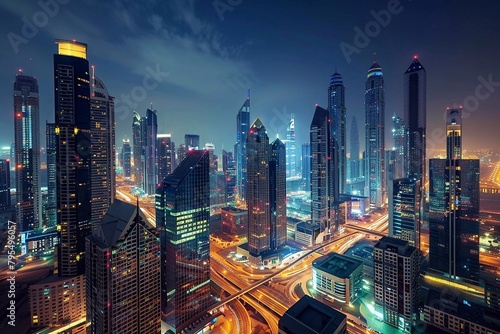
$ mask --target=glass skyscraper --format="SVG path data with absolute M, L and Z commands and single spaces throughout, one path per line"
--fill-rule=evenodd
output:
M 175 153 L 172 146 L 171 135 L 169 134 L 157 134 L 157 148 L 158 170 L 158 184 L 162 182 L 165 177 L 172 172 L 173 162 L 175 159 Z
M 11 208 L 10 182 L 10 174 L 9 159 L 0 159 L 0 211 L 2 211 Z
M 287 228 L 286 205 L 286 169 L 285 165 L 286 157 L 285 146 L 281 140 L 278 138 L 271 143 L 269 166 L 270 198 L 270 210 L 271 220 L 270 243 L 269 247 L 271 250 L 275 250 L 287 243 Z
M 206 310 L 213 301 L 210 294 L 210 240 L 209 235 L 210 205 L 209 152 L 204 150 L 194 150 L 187 153 L 186 157 L 172 173 L 166 177 L 158 187 L 156 193 L 156 220 L 157 226 L 160 230 L 161 252 L 161 286 L 162 316 L 165 322 L 175 331 L 189 325 L 190 319 Z
M 355 116 L 353 116 L 351 125 L 350 142 L 350 173 L 349 178 L 352 180 L 359 178 L 361 173 L 359 154 L 360 154 L 358 129 L 357 120 Z
M 236 170 L 237 174 L 236 177 L 237 193 L 240 199 L 246 200 L 247 182 L 247 138 L 250 126 L 250 97 L 248 97 L 238 112 L 236 122 L 236 139 L 235 150 Z
M 142 128 L 144 160 L 144 179 L 143 188 L 146 194 L 150 195 L 154 195 L 158 184 L 157 157 L 157 127 L 158 129 L 157 120 L 157 110 L 147 109 L 146 113 L 146 117 L 142 119 Z
M 121 153 L 121 157 L 123 172 L 125 178 L 130 178 L 132 174 L 131 173 L 131 149 L 130 142 L 128 139 L 124 139 L 123 141 Z
M 39 99 L 39 90 L 37 81 L 34 77 L 23 75 L 22 73 L 17 75 L 13 86 L 14 112 L 15 154 L 15 159 L 16 209 L 16 213 L 18 224 L 18 229 L 21 231 L 33 230 L 42 226 L 42 209 L 40 177 L 39 178 L 40 168 Z
M 297 168 L 296 153 L 295 128 L 294 114 L 292 112 L 290 121 L 287 127 L 286 141 L 285 146 L 286 144 L 286 177 L 293 177 L 297 175 L 296 166 Z
M 134 111 L 133 114 L 132 132 L 133 150 L 133 171 L 134 181 L 136 185 L 142 187 L 142 183 L 144 178 L 144 161 L 143 146 L 142 125 L 142 121 L 141 117 L 138 113 Z
M 420 180 L 409 178 L 390 180 L 389 188 L 392 188 L 389 194 L 389 230 L 390 236 L 407 241 L 412 246 L 419 248 L 420 244 Z
M 394 172 L 394 179 L 398 179 L 406 177 L 405 171 L 405 167 L 406 161 L 405 162 L 406 143 L 407 145 L 406 136 L 406 132 L 404 123 L 402 118 L 398 116 L 394 113 L 392 117 L 393 125 L 392 134 L 394 145 L 393 150 L 395 151 Z
M 365 148 L 366 152 L 365 159 L 365 186 L 367 190 L 366 195 L 369 197 L 371 206 L 379 208 L 385 204 L 386 188 L 385 161 L 385 139 L 384 135 L 385 121 L 385 98 L 383 74 L 380 65 L 374 62 L 368 71 L 365 89 Z
M 301 165 L 302 187 L 304 191 L 310 191 L 311 187 L 311 148 L 310 143 L 304 143 L 303 145 L 302 143 Z
M 46 123 L 46 143 L 47 165 L 47 202 L 45 207 L 47 214 L 47 226 L 56 226 L 57 224 L 57 152 L 57 138 L 55 130 L 55 123 Z

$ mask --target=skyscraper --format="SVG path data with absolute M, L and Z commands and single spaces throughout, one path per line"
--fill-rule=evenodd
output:
M 122 145 L 121 156 L 123 172 L 125 178 L 130 178 L 132 174 L 131 173 L 131 151 L 130 140 L 128 139 L 124 139 Z
M 301 170 L 302 180 L 303 190 L 308 191 L 310 191 L 311 187 L 311 147 L 310 143 L 304 143 L 303 145 L 302 143 L 301 165 Z
M 355 116 L 353 116 L 351 125 L 350 146 L 350 179 L 353 180 L 359 178 L 361 171 L 360 161 L 359 156 L 360 152 L 359 143 L 359 139 L 357 121 Z
M 297 175 L 296 166 L 297 165 L 296 158 L 296 154 L 295 131 L 295 124 L 294 115 L 292 112 L 290 121 L 287 127 L 286 146 L 286 177 L 292 177 Z
M 408 177 L 416 178 L 422 180 L 423 187 L 426 177 L 426 144 L 425 140 L 426 130 L 426 71 L 415 56 L 412 62 L 404 74 L 404 122 L 407 139 L 407 145 L 406 164 L 405 171 Z
M 286 159 L 286 151 L 285 146 L 281 140 L 278 138 L 271 143 L 269 166 L 270 198 L 270 211 L 271 217 L 270 230 L 270 249 L 275 250 L 286 244 L 287 238 L 286 196 L 286 169 L 285 165 Z
M 248 96 L 243 105 L 238 112 L 236 122 L 236 134 L 235 155 L 237 176 L 236 174 L 237 193 L 240 199 L 246 200 L 247 180 L 247 140 L 250 124 L 250 97 Z
M 389 193 L 389 236 L 408 241 L 410 245 L 415 247 L 420 248 L 420 202 L 420 180 L 409 178 L 404 178 L 392 180 L 389 188 L 393 188 Z
M 394 145 L 393 150 L 395 151 L 394 174 L 394 179 L 398 179 L 406 177 L 405 169 L 406 159 L 405 161 L 406 143 L 407 143 L 406 136 L 406 131 L 403 119 L 397 116 L 395 112 L 392 117 L 393 125 L 392 134 Z
M 161 286 L 162 316 L 165 322 L 176 332 L 189 325 L 189 319 L 207 309 L 212 302 L 210 295 L 210 242 L 209 237 L 210 203 L 209 154 L 203 150 L 193 150 L 188 153 L 186 157 L 172 173 L 166 177 L 157 189 L 156 196 L 156 220 L 157 226 L 160 230 L 161 252 Z
M 8 159 L 0 159 L 0 211 L 2 211 L 11 208 L 10 182 L 10 168 Z
M 234 203 L 235 199 L 236 189 L 236 166 L 232 152 L 228 152 L 222 149 L 222 169 L 224 173 L 226 180 L 226 197 L 228 202 Z
M 346 155 L 346 117 L 345 94 L 345 88 L 342 77 L 339 73 L 334 73 L 331 77 L 330 84 L 328 90 L 328 110 L 331 114 L 331 118 L 332 136 L 335 138 L 338 152 L 338 175 L 339 189 L 340 193 L 346 193 L 347 168 Z
M 91 202 L 91 134 L 90 89 L 89 63 L 86 58 L 87 45 L 81 42 L 58 40 L 58 54 L 54 54 L 55 116 L 55 129 L 57 145 L 57 197 L 59 242 L 58 247 L 58 271 L 60 276 L 65 277 L 84 274 L 85 268 L 85 238 L 91 231 L 91 221 L 92 215 Z
M 23 231 L 32 230 L 41 227 L 42 221 L 42 210 L 41 193 L 39 177 L 40 168 L 39 119 L 39 91 L 37 81 L 34 77 L 23 75 L 22 73 L 17 75 L 13 87 L 14 111 L 15 155 L 16 197 L 16 212 L 18 224 L 18 230 Z
M 196 150 L 200 149 L 200 139 L 199 135 L 193 134 L 185 134 L 185 146 L 187 150 Z
M 479 183 L 480 177 L 479 160 L 461 158 L 462 126 L 462 109 L 447 109 L 447 159 L 430 159 L 429 216 L 429 245 L 430 259 L 429 268 L 433 271 L 443 274 L 448 278 L 460 280 L 475 284 L 479 281 L 479 203 Z
M 162 182 L 165 177 L 173 171 L 173 167 L 172 163 L 175 159 L 175 155 L 172 147 L 171 134 L 157 134 L 157 148 L 158 170 L 158 184 Z
M 385 99 L 383 74 L 380 65 L 374 62 L 368 71 L 366 83 L 365 100 L 365 147 L 366 153 L 365 166 L 365 182 L 367 190 L 367 196 L 369 197 L 371 206 L 379 208 L 385 204 L 386 189 L 385 168 L 385 140 L 384 136 L 385 120 Z
M 157 110 L 147 109 L 145 119 L 142 120 L 143 124 L 142 128 L 143 132 L 142 134 L 143 138 L 144 166 L 144 177 L 143 189 L 147 195 L 154 195 L 156 190 L 158 178 L 157 163 L 157 146 L 156 148 L 157 140 Z
M 133 132 L 132 136 L 133 144 L 133 172 L 135 184 L 141 187 L 143 182 L 144 176 L 144 159 L 143 146 L 142 125 L 142 121 L 141 117 L 138 113 L 134 111 L 133 116 L 132 130 Z
M 91 235 L 86 238 L 86 306 L 87 322 L 91 324 L 88 333 L 160 333 L 161 326 L 160 295 L 160 244 L 157 236 L 144 215 L 137 207 L 117 199 L 109 208 L 100 222 L 96 224 Z
M 410 246 L 407 241 L 397 239 L 389 237 L 383 237 L 375 246 L 373 254 L 374 274 L 375 315 L 383 321 L 392 326 L 406 333 L 410 333 L 412 327 L 415 323 L 418 310 L 419 293 L 420 253 L 417 248 Z
M 110 204 L 114 201 L 116 193 L 116 183 L 115 179 L 116 167 L 115 142 L 115 128 L 114 97 L 110 95 L 104 83 L 98 78 L 92 75 L 92 86 L 90 102 L 91 132 L 91 151 L 92 175 L 91 179 L 92 195 L 92 224 L 99 222 L 106 212 Z
M 317 224 L 326 239 L 332 234 L 338 230 L 338 224 L 336 203 L 339 199 L 338 167 L 337 160 L 337 152 L 335 140 L 331 134 L 330 119 L 330 112 L 316 105 L 316 107 L 310 129 L 311 163 L 311 215 L 313 224 Z
M 55 123 L 46 123 L 46 143 L 47 165 L 47 202 L 45 207 L 47 214 L 47 225 L 52 227 L 57 225 L 57 136 L 55 130 Z

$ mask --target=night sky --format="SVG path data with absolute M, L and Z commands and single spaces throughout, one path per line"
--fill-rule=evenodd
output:
M 341 1 L 179 0 L 105 1 L 59 0 L 57 13 L 47 16 L 38 1 L 4 1 L 0 5 L 1 64 L 0 69 L 0 145 L 8 145 L 13 139 L 12 83 L 19 68 L 37 77 L 40 88 L 41 126 L 45 134 L 45 120 L 54 120 L 53 55 L 57 50 L 54 39 L 74 39 L 88 44 L 88 59 L 112 95 L 116 97 L 117 148 L 121 150 L 121 139 L 131 137 L 132 109 L 144 115 L 151 102 L 158 111 L 158 133 L 171 133 L 177 145 L 183 142 L 185 133 L 199 133 L 201 143 L 213 142 L 219 155 L 221 147 L 232 150 L 235 141 L 236 115 L 247 95 L 247 88 L 251 89 L 251 120 L 260 116 L 272 139 L 278 130 L 283 138 L 289 112 L 296 115 L 297 147 L 309 140 L 308 132 L 315 104 L 327 107 L 327 90 L 331 74 L 336 70 L 343 76 L 346 89 L 348 144 L 352 116 L 357 116 L 361 147 L 364 148 L 364 88 L 367 70 L 375 59 L 382 67 L 385 79 L 386 105 L 386 148 L 392 147 L 390 132 L 393 112 L 403 115 L 403 74 L 416 54 L 427 71 L 427 126 L 428 148 L 444 148 L 444 139 L 437 131 L 444 128 L 443 114 L 447 106 L 465 104 L 464 145 L 467 149 L 499 146 L 500 67 L 500 2 L 488 0 L 467 1 L 461 0 Z M 385 27 L 369 23 L 375 20 L 371 12 L 387 11 L 389 7 L 394 11 Z M 355 44 L 356 27 L 364 31 L 367 24 L 372 28 L 370 40 Z M 340 47 L 341 43 L 357 48 L 348 61 Z M 144 76 L 156 71 L 158 83 L 151 79 L 149 90 L 144 89 Z M 39 25 L 36 32 L 23 30 L 24 19 Z M 131 97 L 132 108 L 124 101 L 123 96 L 145 91 L 148 95 Z M 10 41 L 14 38 L 23 39 L 17 46 Z M 481 87 L 482 80 L 494 83 Z M 57 0 L 41 0 L 52 4 Z

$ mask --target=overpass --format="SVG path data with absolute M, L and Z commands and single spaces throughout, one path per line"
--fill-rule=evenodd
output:
M 357 231 L 374 235 L 382 237 L 387 236 L 389 234 L 380 232 L 370 229 L 364 228 L 354 225 L 348 224 L 344 224 L 345 228 L 352 229 Z

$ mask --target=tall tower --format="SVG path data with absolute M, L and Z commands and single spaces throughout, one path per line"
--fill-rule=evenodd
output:
M 370 200 L 370 205 L 378 208 L 383 206 L 385 202 L 386 191 L 385 168 L 385 141 L 384 137 L 385 119 L 385 99 L 383 74 L 380 65 L 374 62 L 368 71 L 365 94 L 365 147 L 366 153 L 365 166 L 365 186 L 367 189 L 367 194 Z
M 286 151 L 285 146 L 281 140 L 277 137 L 271 144 L 269 165 L 270 199 L 270 208 L 271 222 L 270 227 L 271 229 L 270 234 L 271 238 L 270 243 L 270 249 L 275 250 L 286 244 L 287 238 L 286 196 L 286 176 L 285 159 Z
M 131 151 L 130 140 L 128 139 L 124 139 L 122 145 L 121 155 L 122 165 L 124 177 L 128 179 L 129 178 L 131 177 Z
M 258 117 L 251 125 L 247 139 L 247 186 L 248 228 L 248 250 L 252 255 L 257 256 L 270 249 L 270 227 L 271 223 L 270 204 L 270 184 L 269 165 L 270 149 L 269 140 L 266 129 Z
M 293 177 L 297 175 L 296 166 L 297 166 L 296 155 L 295 129 L 294 115 L 292 112 L 290 121 L 287 127 L 286 146 L 286 177 Z
M 164 320 L 176 333 L 185 327 L 190 325 L 188 320 L 207 309 L 213 301 L 210 295 L 210 240 L 209 236 L 210 204 L 209 153 L 204 150 L 194 150 L 187 153 L 186 157 L 172 173 L 166 177 L 157 189 L 156 196 L 156 220 L 157 226 L 160 230 L 161 252 L 161 284 L 162 316 Z
M 91 134 L 90 89 L 89 63 L 86 58 L 87 45 L 81 42 L 58 40 L 58 54 L 54 54 L 55 116 L 55 130 L 57 138 L 57 197 L 59 241 L 58 248 L 58 271 L 60 276 L 65 277 L 85 274 L 85 237 L 90 234 L 92 213 L 91 200 Z
M 145 175 L 143 187 L 146 194 L 150 195 L 154 195 L 156 190 L 158 178 L 157 173 L 157 146 L 156 148 L 157 140 L 157 110 L 147 109 L 146 113 L 146 117 L 143 121 L 142 127 L 143 131 L 143 138 L 144 166 Z
M 235 199 L 236 187 L 236 166 L 232 152 L 227 152 L 229 151 L 222 150 L 222 169 L 224 173 L 226 180 L 226 197 L 228 202 L 234 203 Z
M 0 159 L 0 212 L 9 209 L 11 206 L 10 183 L 10 163 L 9 159 Z
M 144 176 L 144 163 L 143 144 L 142 125 L 142 121 L 141 117 L 138 113 L 134 111 L 133 114 L 132 132 L 133 148 L 133 172 L 135 184 L 141 187 L 143 182 Z
M 338 165 L 339 189 L 340 193 L 346 193 L 347 168 L 346 155 L 346 117 L 345 94 L 345 88 L 342 77 L 339 73 L 334 73 L 331 77 L 330 84 L 328 90 L 328 109 L 331 114 L 331 118 L 332 136 L 335 138 L 338 152 Z
M 37 81 L 34 77 L 23 75 L 22 73 L 17 75 L 13 86 L 14 90 L 13 96 L 14 102 L 14 123 L 15 143 L 16 209 L 17 221 L 19 222 L 18 229 L 21 231 L 33 230 L 42 226 L 42 207 L 39 174 L 40 170 L 39 119 L 39 91 Z
M 52 227 L 57 225 L 57 155 L 57 135 L 55 131 L 55 123 L 46 123 L 46 143 L 47 165 L 47 201 L 46 205 L 47 219 L 47 225 Z
M 247 139 L 250 126 L 250 96 L 248 96 L 242 107 L 240 109 L 237 115 L 236 124 L 236 134 L 235 155 L 237 176 L 236 174 L 237 193 L 240 199 L 246 200 L 247 196 L 246 192 L 247 190 L 247 146 Z
M 318 106 L 316 107 L 310 130 L 311 162 L 311 215 L 313 224 L 317 224 L 326 239 L 332 234 L 338 230 L 338 225 L 336 203 L 339 198 L 338 172 L 337 155 L 335 140 L 331 134 L 330 119 L 330 112 Z
M 173 160 L 175 160 L 175 155 L 172 147 L 171 134 L 157 134 L 157 148 L 158 170 L 158 185 L 162 182 L 165 177 L 173 171 Z
M 355 116 L 353 116 L 351 125 L 350 146 L 350 179 L 356 179 L 360 177 L 360 161 L 359 156 L 360 152 L 359 143 L 359 138 L 357 120 Z
M 91 128 L 91 133 L 92 175 L 91 179 L 92 193 L 92 224 L 98 223 L 106 212 L 110 204 L 114 201 L 116 194 L 116 183 L 115 179 L 116 175 L 115 134 L 115 126 L 114 97 L 110 95 L 106 87 L 103 82 L 92 74 L 92 86 L 90 102 Z
M 196 150 L 200 149 L 200 136 L 195 134 L 185 134 L 185 146 L 187 150 Z
M 405 126 L 402 119 L 394 113 L 392 117 L 393 125 L 392 133 L 394 145 L 393 150 L 395 151 L 394 174 L 394 179 L 399 179 L 405 177 L 405 168 L 406 160 L 405 162 L 406 142 L 406 133 Z
M 426 143 L 425 139 L 426 133 L 426 72 L 416 56 L 404 74 L 404 83 L 405 87 L 404 94 L 404 122 L 407 138 L 407 143 L 406 166 L 405 171 L 408 177 L 410 177 L 422 180 L 422 186 L 424 186 L 426 175 Z
M 137 206 L 115 199 L 100 222 L 96 224 L 91 235 L 86 238 L 86 321 L 90 324 L 89 333 L 160 333 L 161 326 L 160 295 L 160 246 L 158 238 L 154 230 Z
M 302 143 L 301 165 L 302 187 L 304 191 L 310 191 L 311 189 L 311 147 L 310 143 Z
M 447 140 L 447 159 L 430 159 L 429 216 L 429 226 L 430 230 L 429 245 L 430 259 L 429 268 L 449 278 L 460 280 L 475 284 L 479 282 L 479 224 L 478 220 L 480 208 L 479 195 L 479 182 L 480 178 L 479 159 L 461 159 L 462 125 L 462 113 L 461 109 L 447 109 L 447 124 L 446 128 Z

